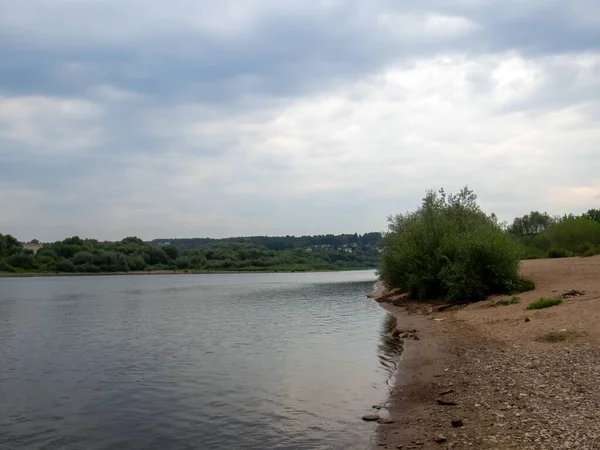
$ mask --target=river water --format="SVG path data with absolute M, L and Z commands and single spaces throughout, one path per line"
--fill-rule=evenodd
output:
M 385 337 L 394 320 L 365 294 L 372 292 L 376 276 L 373 271 L 329 273 L 116 276 L 0 279 L 0 448 L 31 449 L 312 449 L 367 449 L 376 427 L 359 418 L 388 397 L 388 382 L 400 351 Z

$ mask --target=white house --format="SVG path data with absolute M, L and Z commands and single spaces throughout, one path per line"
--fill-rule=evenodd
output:
M 23 247 L 25 250 L 29 250 L 33 252 L 35 255 L 42 247 L 43 249 L 43 244 L 41 243 L 25 243 L 24 242 Z

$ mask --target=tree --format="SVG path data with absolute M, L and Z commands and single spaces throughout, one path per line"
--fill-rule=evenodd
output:
M 108 251 L 102 250 L 94 256 L 93 264 L 97 266 L 104 272 L 125 272 L 129 271 L 126 258 L 122 253 L 118 253 L 114 251 Z
M 73 259 L 73 263 L 76 265 L 90 264 L 94 264 L 94 255 L 91 253 L 86 251 L 82 251 L 74 254 Z
M 57 260 L 53 258 L 50 254 L 46 253 L 42 253 L 41 255 L 39 251 L 35 256 L 35 264 L 40 270 L 45 271 L 52 270 L 54 267 Z
M 18 252 L 22 249 L 22 246 L 17 239 L 10 235 L 9 234 L 5 235 L 0 234 L 0 255 L 10 254 Z
M 123 239 L 122 238 L 121 243 L 126 244 L 132 244 L 141 246 L 144 245 L 144 241 L 141 239 L 137 237 L 127 237 Z
M 47 243 L 34 257 L 34 267 L 29 270 L 68 272 L 108 272 L 134 270 L 159 270 L 176 268 L 199 270 L 211 269 L 218 270 L 256 269 L 265 270 L 301 270 L 363 268 L 375 267 L 378 255 L 376 247 L 360 249 L 362 236 L 347 234 L 343 235 L 305 236 L 298 238 L 293 236 L 277 237 L 257 237 L 214 239 L 171 239 L 176 245 L 163 245 L 168 241 L 158 240 L 156 245 L 149 244 L 136 237 L 127 237 L 117 242 L 102 242 L 92 239 L 82 239 L 76 236 L 52 243 Z M 20 270 L 6 263 L 6 257 L 23 252 L 23 246 L 10 235 L 0 235 L 0 262 L 5 271 Z M 341 253 L 333 248 L 342 244 L 358 240 L 359 244 L 352 255 Z M 316 249 L 310 255 L 305 249 L 312 248 L 314 242 L 331 242 L 332 248 Z M 13 259 L 18 264 L 30 267 L 30 262 Z M 207 255 L 214 262 L 208 267 Z
M 552 225 L 540 237 L 540 242 L 545 246 L 547 250 L 553 250 L 561 249 L 572 253 L 579 254 L 584 253 L 596 247 L 600 247 L 600 224 L 586 216 L 579 216 L 566 219 Z
M 56 261 L 60 260 L 60 257 L 56 251 L 51 247 L 43 247 L 35 255 L 36 259 L 43 258 L 50 259 Z
M 515 218 L 512 224 L 508 228 L 508 232 L 516 236 L 532 236 L 541 233 L 555 221 L 547 212 L 541 213 L 538 211 L 533 211 L 529 214 Z
M 68 273 L 72 272 L 76 272 L 76 270 L 75 265 L 69 260 L 63 259 L 55 263 L 53 270 L 57 272 L 66 272 Z
M 600 209 L 589 209 L 584 215 L 588 218 L 598 223 L 600 223 Z
M 63 242 L 64 245 L 75 245 L 80 246 L 84 244 L 84 241 L 78 236 L 72 236 L 74 237 L 64 239 Z
M 494 217 L 486 215 L 477 205 L 475 193 L 465 187 L 458 195 L 447 195 L 442 189 L 438 193 L 429 191 L 416 211 L 389 218 L 389 230 L 384 236 L 382 243 L 382 257 L 378 274 L 388 288 L 398 288 L 417 299 L 434 298 L 447 298 L 455 302 L 479 300 L 493 293 L 507 293 L 519 285 L 518 269 L 519 261 L 513 241 L 502 229 Z
M 137 254 L 132 254 L 127 257 L 127 263 L 129 267 L 130 270 L 135 271 L 139 271 L 144 270 L 147 266 L 147 265 L 144 259 L 141 255 Z
M 6 258 L 6 263 L 11 266 L 16 268 L 31 269 L 36 268 L 35 260 L 34 256 L 32 252 L 24 251 L 19 252 L 21 253 L 16 253 Z
M 167 255 L 169 259 L 173 261 L 177 259 L 179 255 L 179 249 L 173 245 L 167 245 L 162 247 L 162 249 Z
M 162 249 L 158 247 L 151 246 L 146 250 L 145 255 L 145 259 L 148 265 L 167 264 L 168 262 L 168 257 L 166 253 Z

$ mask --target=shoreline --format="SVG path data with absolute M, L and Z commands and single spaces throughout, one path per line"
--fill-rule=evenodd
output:
M 600 440 L 600 424 L 596 418 L 600 409 L 600 395 L 596 387 L 600 372 L 600 256 L 595 257 L 524 261 L 521 266 L 522 273 L 536 283 L 536 289 L 519 295 L 519 303 L 493 307 L 497 297 L 480 302 L 439 310 L 440 303 L 412 303 L 396 293 L 382 293 L 371 297 L 396 317 L 399 329 L 416 329 L 419 340 L 405 339 L 405 346 L 386 407 L 391 423 L 378 424 L 374 448 L 411 450 L 424 449 L 598 449 Z M 562 297 L 564 303 L 551 308 L 533 311 L 527 310 L 528 304 L 542 297 Z M 552 342 L 546 338 L 562 332 L 568 337 Z
M 435 402 L 435 394 L 437 390 L 448 389 L 447 382 L 440 379 L 450 361 L 449 355 L 454 354 L 452 346 L 448 344 L 447 335 L 452 332 L 446 321 L 432 321 L 433 316 L 427 316 L 428 307 L 423 308 L 423 304 L 404 301 L 403 295 L 395 295 L 385 291 L 380 281 L 371 297 L 385 310 L 396 318 L 398 331 L 416 331 L 413 335 L 405 338 L 403 344 L 404 348 L 394 378 L 394 382 L 386 406 L 391 423 L 382 423 L 377 426 L 375 448 L 395 449 L 440 448 L 438 444 L 432 445 L 431 431 L 435 417 L 432 406 Z
M 319 273 L 342 272 L 351 272 L 358 271 L 375 270 L 375 268 L 362 268 L 358 269 L 332 269 L 322 270 L 286 271 L 282 270 L 278 271 L 271 271 L 267 270 L 263 271 L 192 271 L 168 270 L 146 271 L 114 272 L 78 273 L 63 272 L 61 273 L 47 272 L 26 272 L 20 273 L 4 272 L 0 272 L 0 278 L 22 278 L 45 277 L 72 277 L 95 276 L 124 276 L 147 275 L 194 275 L 235 274 L 268 274 L 283 273 L 287 274 L 294 273 Z

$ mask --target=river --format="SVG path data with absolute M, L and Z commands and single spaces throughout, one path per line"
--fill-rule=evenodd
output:
M 385 338 L 393 319 L 365 294 L 372 291 L 376 277 L 373 271 L 328 273 L 111 276 L 0 279 L 0 448 L 31 449 L 288 449 L 367 449 L 376 427 L 359 419 L 388 397 L 388 382 L 400 351 Z

